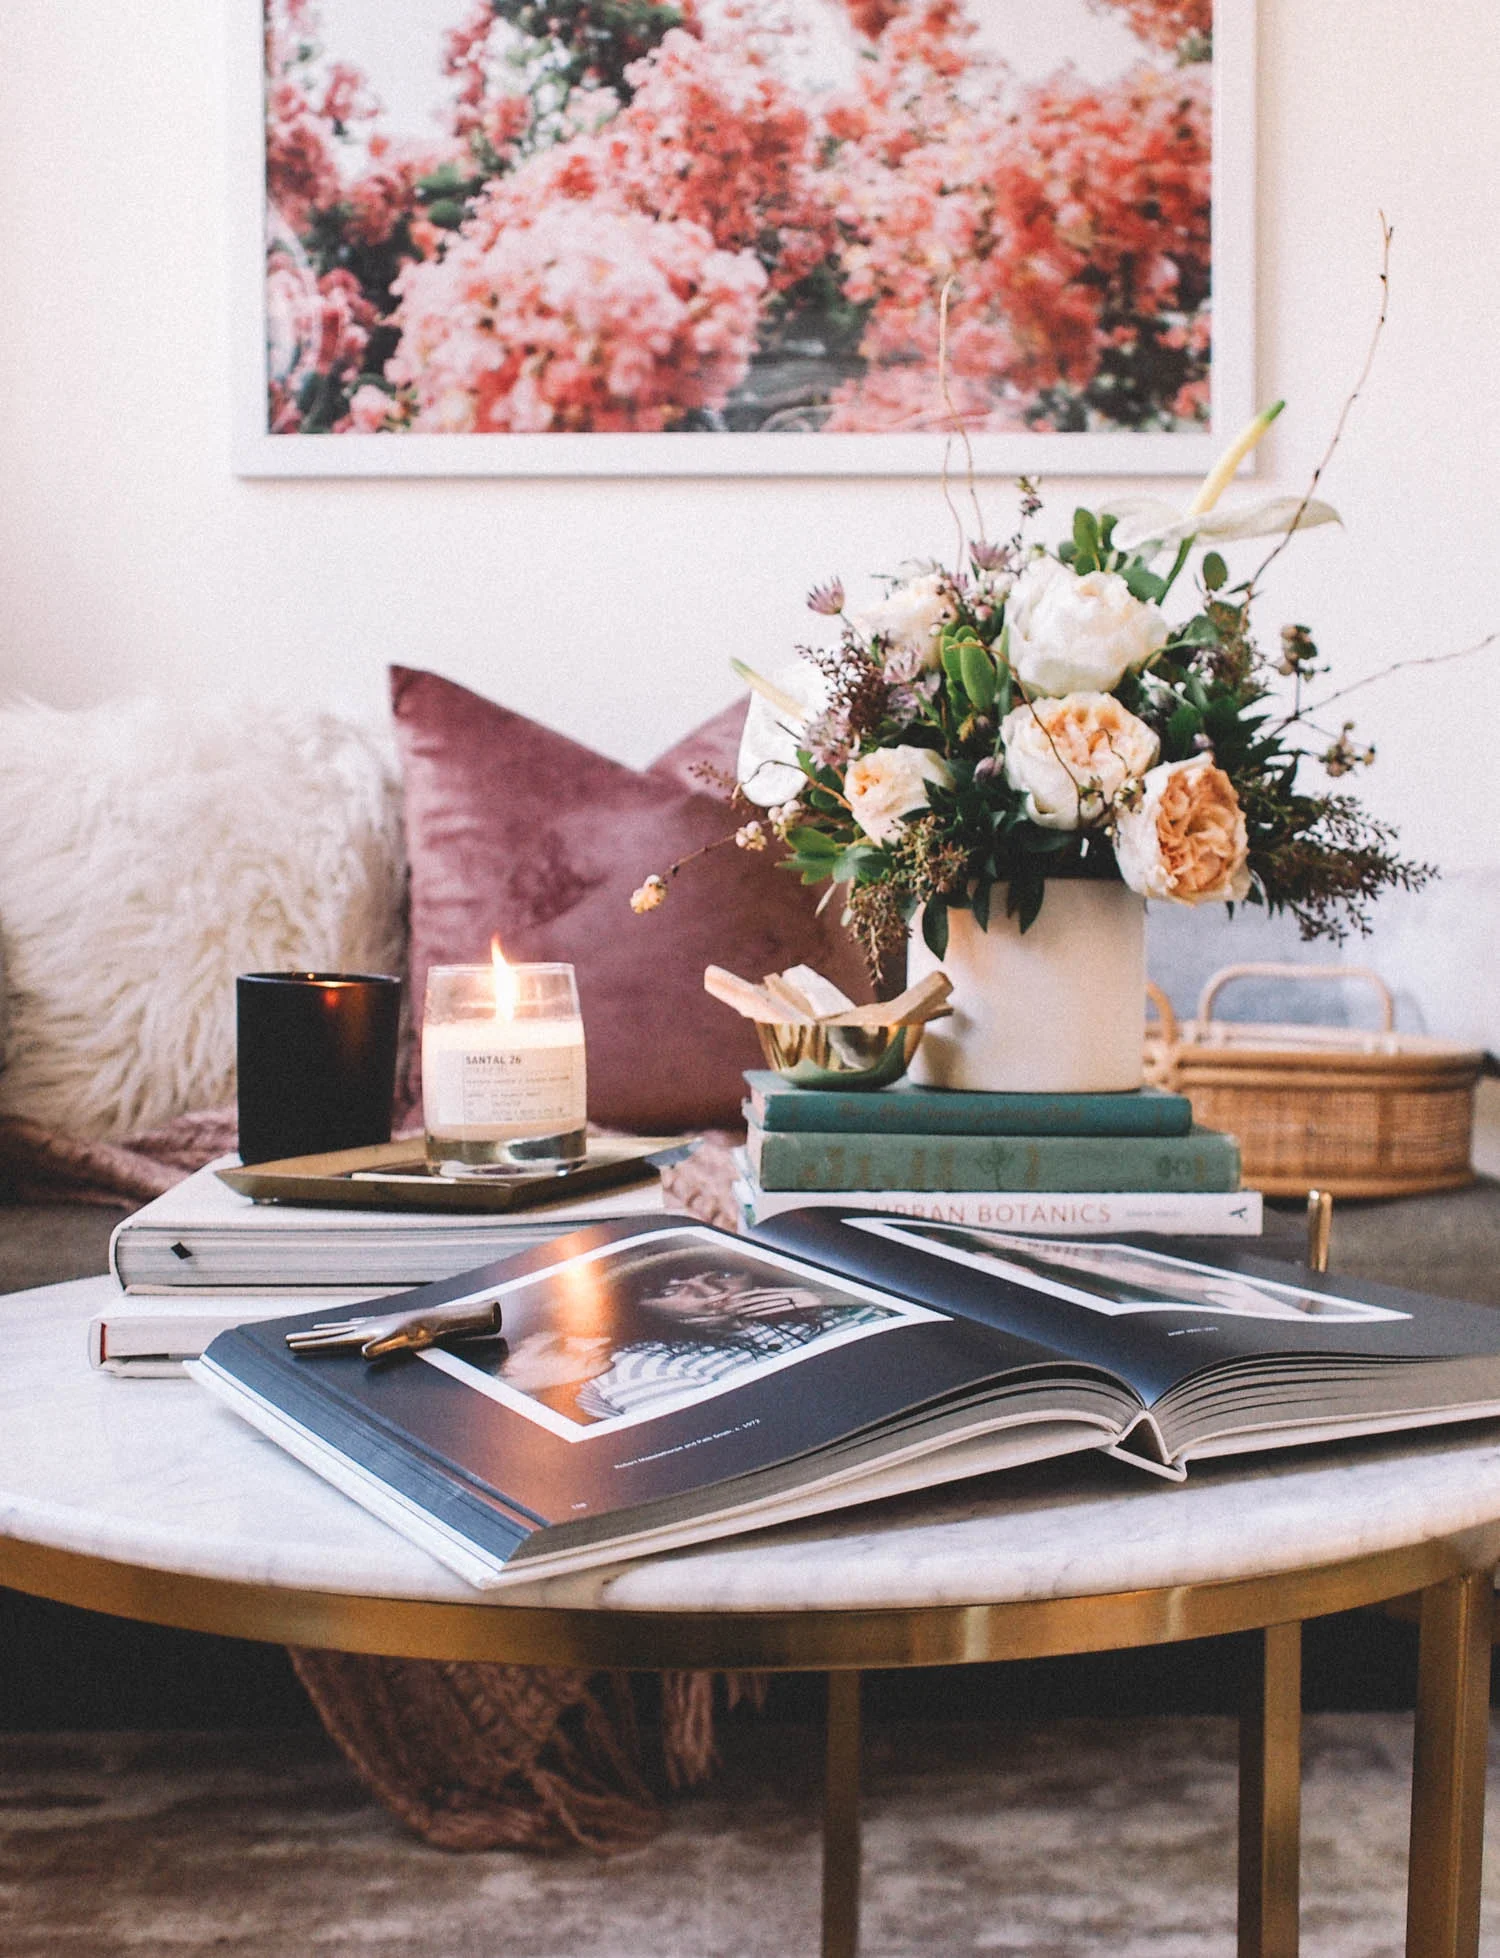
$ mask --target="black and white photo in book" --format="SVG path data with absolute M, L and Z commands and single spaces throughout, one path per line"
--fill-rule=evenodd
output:
M 767 1249 L 741 1248 L 705 1229 L 689 1228 L 634 1237 L 588 1251 L 539 1273 L 485 1288 L 471 1297 L 500 1302 L 505 1339 L 496 1353 L 431 1348 L 421 1357 L 450 1377 L 500 1402 L 565 1441 L 580 1441 L 695 1405 L 808 1357 L 881 1332 L 934 1320 L 940 1315 L 815 1271 Z
M 850 1217 L 851 1227 L 1004 1278 L 1111 1317 L 1144 1312 L 1177 1309 L 1255 1319 L 1341 1321 L 1409 1319 L 1408 1312 L 1217 1267 L 1152 1249 L 1106 1240 L 1071 1241 L 1018 1236 L 994 1229 L 922 1221 Z

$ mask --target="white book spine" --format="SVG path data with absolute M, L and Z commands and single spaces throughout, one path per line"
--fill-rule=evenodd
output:
M 870 1211 L 1034 1235 L 1071 1236 L 1134 1234 L 1256 1236 L 1262 1232 L 1262 1199 L 1259 1192 L 1211 1193 L 1123 1193 L 1077 1194 L 956 1192 L 766 1192 L 744 1177 L 734 1187 L 744 1225 L 752 1227 L 784 1212 L 810 1206 Z

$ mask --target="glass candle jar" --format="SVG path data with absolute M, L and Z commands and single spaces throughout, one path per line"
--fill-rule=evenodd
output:
M 435 966 L 428 974 L 422 1033 L 423 1106 L 428 1160 L 446 1174 L 504 1174 L 565 1167 L 585 1159 L 587 1114 L 584 1034 L 573 967 L 566 964 L 509 964 L 497 955 L 489 965 Z
M 402 982 L 394 976 L 310 971 L 242 973 L 236 980 L 239 1147 L 246 1164 L 382 1144 L 390 1139 Z

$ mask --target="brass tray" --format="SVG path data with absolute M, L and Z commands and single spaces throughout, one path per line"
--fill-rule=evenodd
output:
M 371 1147 L 268 1161 L 244 1167 L 221 1169 L 216 1174 L 233 1190 L 261 1202 L 387 1210 L 501 1213 L 542 1209 L 609 1188 L 652 1180 L 662 1167 L 685 1158 L 697 1144 L 692 1137 L 590 1138 L 586 1160 L 575 1168 L 493 1178 L 450 1179 L 440 1176 L 428 1166 L 420 1136 Z

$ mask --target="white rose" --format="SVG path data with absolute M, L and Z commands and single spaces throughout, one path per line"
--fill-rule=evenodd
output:
M 1076 692 L 1057 699 L 1039 698 L 1008 713 L 1001 727 L 1007 783 L 1025 795 L 1029 819 L 1044 827 L 1070 830 L 1101 820 L 1129 780 L 1143 776 L 1157 759 L 1160 744 L 1154 731 L 1107 693 Z
M 1125 884 L 1143 896 L 1191 905 L 1207 901 L 1235 901 L 1246 897 L 1250 887 L 1245 819 L 1231 780 L 1207 754 L 1153 768 L 1144 778 L 1144 794 L 1133 807 L 1119 814 L 1114 851 Z
M 776 673 L 769 683 L 754 681 L 737 762 L 737 780 L 747 798 L 767 808 L 796 799 L 807 783 L 795 757 L 807 722 L 826 709 L 828 691 L 821 672 L 807 661 L 800 660 Z
M 882 637 L 889 648 L 920 652 L 927 667 L 936 666 L 939 657 L 937 643 L 941 628 L 957 616 L 944 574 L 933 572 L 911 579 L 894 588 L 886 598 L 851 617 L 851 622 L 867 641 Z
M 876 750 L 852 762 L 845 775 L 844 791 L 855 821 L 874 842 L 882 844 L 892 841 L 900 832 L 903 817 L 928 806 L 927 784 L 951 785 L 953 778 L 947 763 L 929 749 L 903 745 Z
M 1095 571 L 1080 577 L 1054 559 L 1045 556 L 1030 563 L 1018 579 L 1008 602 L 1009 654 L 1013 670 L 1028 692 L 1057 697 L 1075 692 L 1112 690 L 1128 670 L 1139 666 L 1169 639 L 1169 626 L 1156 606 L 1135 599 L 1118 573 Z

